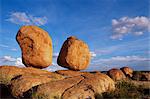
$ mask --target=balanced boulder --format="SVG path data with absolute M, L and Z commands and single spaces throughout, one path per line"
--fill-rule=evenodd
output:
M 22 26 L 18 32 L 16 38 L 16 39 L 20 46 L 22 51 L 22 60 L 25 65 L 25 66 L 30 67 L 43 68 L 47 67 L 52 64 L 52 41 L 50 37 L 47 32 L 36 26 Z
M 114 69 L 109 70 L 107 73 L 113 80 L 118 81 L 125 79 L 126 77 L 122 71 L 118 69 L 112 68 Z
M 131 77 L 133 76 L 133 70 L 129 67 L 122 67 L 121 69 L 126 76 Z
M 91 58 L 89 49 L 87 44 L 73 36 L 72 36 L 68 38 L 67 39 L 64 43 L 60 51 L 57 61 L 58 65 L 59 65 L 63 67 L 68 68 L 72 70 L 83 70 L 87 68 L 90 62 L 90 58 Z

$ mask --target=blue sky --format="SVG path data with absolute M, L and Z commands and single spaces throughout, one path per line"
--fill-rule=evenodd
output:
M 16 41 L 15 38 L 17 32 L 22 25 L 36 25 L 42 28 L 48 32 L 51 37 L 53 41 L 54 51 L 53 62 L 54 66 L 50 66 L 48 69 L 52 70 L 61 69 L 56 62 L 57 56 L 63 43 L 68 37 L 73 35 L 80 39 L 84 41 L 88 44 L 93 57 L 90 65 L 87 70 L 107 70 L 114 67 L 119 68 L 128 65 L 136 70 L 150 70 L 150 57 L 149 44 L 150 36 L 149 38 L 150 29 L 149 4 L 149 0 L 1 0 L 0 23 L 0 64 L 2 65 L 6 64 L 13 65 L 21 65 L 21 52 L 19 46 Z

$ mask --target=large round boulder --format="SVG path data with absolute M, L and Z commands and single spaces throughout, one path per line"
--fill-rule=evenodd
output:
M 68 68 L 72 70 L 83 70 L 87 68 L 90 62 L 90 58 L 91 58 L 90 52 L 87 44 L 73 36 L 72 36 L 68 38 L 67 39 L 64 43 L 59 54 L 57 61 L 58 65 L 62 66 L 63 67 Z
M 133 69 L 132 69 L 129 67 L 122 67 L 121 69 L 126 76 L 128 77 L 132 77 L 133 75 Z
M 114 69 L 110 69 L 107 73 L 109 77 L 110 76 L 113 80 L 117 81 L 125 79 L 126 77 L 122 71 L 118 69 L 112 68 Z
M 22 60 L 25 65 L 25 66 L 30 67 L 28 66 L 39 68 L 43 68 L 47 67 L 52 64 L 52 41 L 48 33 L 42 29 L 36 26 L 22 26 L 18 32 L 16 38 L 17 42 L 18 42 L 21 48 L 22 54 Z

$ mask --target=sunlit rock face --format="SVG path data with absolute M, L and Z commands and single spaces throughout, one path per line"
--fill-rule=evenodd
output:
M 55 72 L 48 72 L 48 71 L 30 67 L 21 68 L 12 66 L 1 66 L 0 69 L 0 74 L 1 72 L 0 79 L 0 84 L 1 84 L 7 87 L 10 91 L 12 96 L 16 98 L 24 98 L 29 99 L 27 98 L 34 99 L 39 99 L 39 97 L 43 99 L 69 99 L 67 98 L 74 99 L 94 99 L 101 96 L 102 93 L 112 91 L 115 89 L 115 84 L 113 80 L 108 76 L 105 74 L 98 72 L 91 72 L 93 73 L 87 72 L 76 71 L 66 70 L 62 70 Z
M 52 64 L 52 53 L 53 51 L 52 46 L 52 42 L 51 38 L 47 32 L 40 28 L 36 26 L 22 26 L 18 32 L 16 38 L 17 42 L 18 42 L 21 48 L 22 53 L 22 57 L 23 63 L 26 65 L 24 66 L 30 67 L 28 66 L 39 68 L 43 68 L 47 67 Z
M 122 67 L 121 69 L 126 76 L 131 77 L 133 76 L 133 69 L 130 69 L 132 68 L 125 66 L 127 67 Z
M 110 69 L 107 73 L 113 80 L 117 81 L 125 79 L 126 77 L 122 71 L 118 69 L 112 68 L 114 69 Z
M 68 38 L 67 39 L 64 43 L 59 54 L 57 61 L 58 65 L 59 65 L 63 67 L 68 68 L 72 70 L 83 70 L 87 68 L 90 62 L 91 57 L 89 49 L 87 44 L 73 36 L 72 36 Z

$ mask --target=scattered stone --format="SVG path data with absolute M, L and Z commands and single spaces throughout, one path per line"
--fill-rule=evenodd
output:
M 114 80 L 117 81 L 125 79 L 126 77 L 122 71 L 118 69 L 114 69 L 116 68 L 110 70 L 106 73 Z
M 138 81 L 150 81 L 150 72 L 146 72 L 145 70 L 145 72 L 135 71 L 133 73 L 132 79 Z
M 121 69 L 126 76 L 131 78 L 133 75 L 133 69 L 132 69 L 129 67 L 122 67 Z
M 67 39 L 64 43 L 59 54 L 57 61 L 58 65 L 59 65 L 63 67 L 68 68 L 72 70 L 83 70 L 87 68 L 90 62 L 90 58 L 91 58 L 90 52 L 87 44 L 73 36 L 72 36 L 68 38 Z
M 146 72 L 148 73 L 143 73 L 141 79 L 143 81 L 150 81 L 150 73 Z
M 18 42 L 21 48 L 22 54 L 22 60 L 25 65 L 25 66 L 30 67 L 43 68 L 47 67 L 52 64 L 52 41 L 50 37 L 47 32 L 36 26 L 22 26 L 18 32 L 16 38 L 17 42 Z

